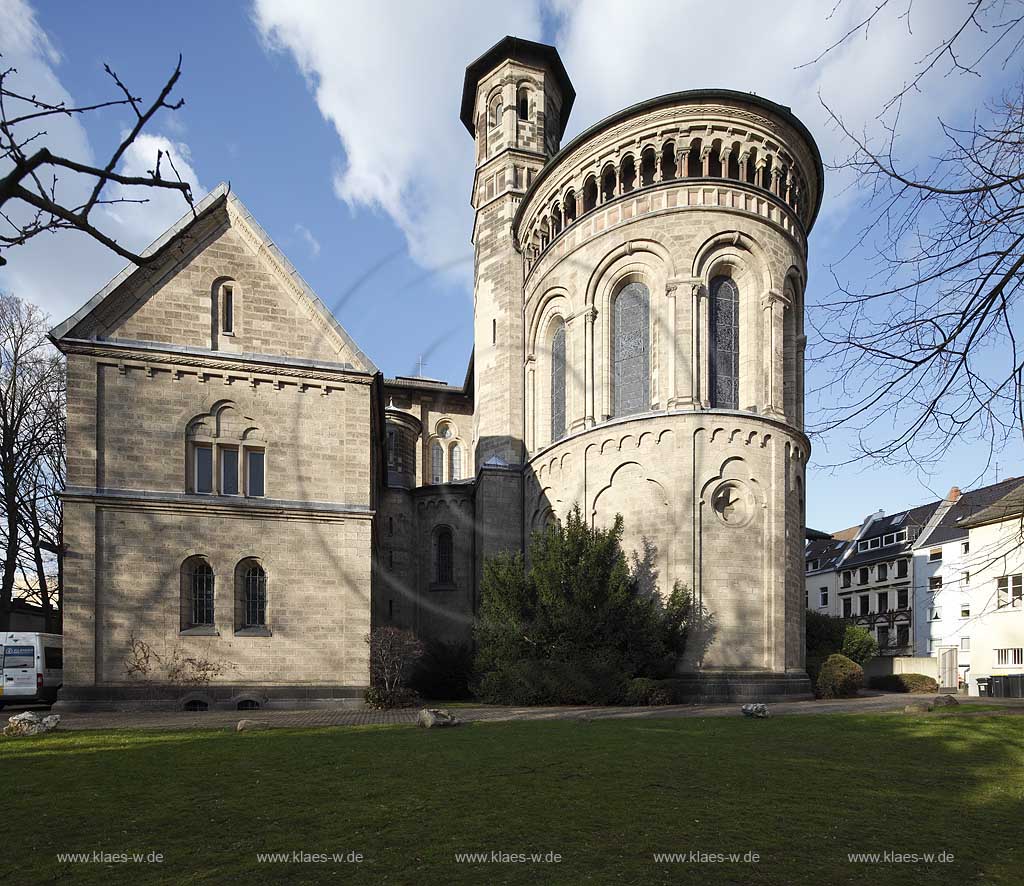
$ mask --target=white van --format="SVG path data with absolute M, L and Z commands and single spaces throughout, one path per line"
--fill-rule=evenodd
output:
M 58 691 L 62 684 L 63 667 L 62 660 L 62 636 L 56 634 L 25 632 L 0 632 L 0 706 L 18 704 L 51 703 L 56 700 Z

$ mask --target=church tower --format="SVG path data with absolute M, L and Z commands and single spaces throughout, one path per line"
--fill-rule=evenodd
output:
M 466 68 L 460 118 L 475 141 L 476 167 L 471 198 L 475 213 L 472 240 L 474 247 L 474 442 L 478 479 L 476 499 L 478 568 L 484 557 L 501 549 L 520 549 L 522 542 L 522 468 L 525 458 L 525 434 L 523 258 L 512 235 L 512 223 L 524 194 L 558 148 L 576 94 L 555 47 L 507 36 Z

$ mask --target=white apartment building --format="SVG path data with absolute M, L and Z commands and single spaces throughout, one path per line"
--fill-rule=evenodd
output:
M 848 619 L 869 629 L 876 637 L 882 655 L 935 657 L 937 673 L 943 688 L 967 688 L 971 695 L 979 694 L 978 680 L 1024 672 L 1024 478 L 1016 477 L 962 494 L 955 486 L 945 498 L 887 517 L 882 510 L 867 517 L 860 527 L 842 531 L 831 538 L 815 538 L 807 543 L 805 583 L 808 609 Z
M 1022 605 L 1022 575 L 1024 571 L 1024 536 L 1021 529 L 1024 512 L 1024 484 L 1019 477 L 963 495 L 940 524 L 914 553 L 915 597 L 918 603 L 917 654 L 937 657 L 942 685 L 966 687 L 970 695 L 979 695 L 978 679 L 1024 673 L 1024 609 Z

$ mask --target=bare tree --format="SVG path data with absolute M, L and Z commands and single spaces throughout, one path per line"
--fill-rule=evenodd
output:
M 147 105 L 130 91 L 108 64 L 104 66 L 120 97 L 92 105 L 70 106 L 63 101 L 53 102 L 19 90 L 11 83 L 18 70 L 10 67 L 0 71 L 0 168 L 11 167 L 0 179 L 0 267 L 7 262 L 2 251 L 24 243 L 41 233 L 72 229 L 84 232 L 125 259 L 140 266 L 156 260 L 160 253 L 142 256 L 127 249 L 93 223 L 90 215 L 96 207 L 118 203 L 145 203 L 145 198 L 104 198 L 104 189 L 110 183 L 179 191 L 190 208 L 193 202 L 190 185 L 182 180 L 169 154 L 158 150 L 153 169 L 145 176 L 120 175 L 116 170 L 124 155 L 156 113 L 162 109 L 177 110 L 185 100 L 170 101 L 170 96 L 181 74 L 181 56 L 157 98 Z M 41 127 L 54 117 L 81 115 L 117 106 L 129 106 L 134 114 L 135 122 L 102 167 L 94 166 L 55 154 L 42 144 L 47 134 Z M 57 190 L 62 176 L 85 184 L 88 195 L 82 202 L 66 203 Z M 13 211 L 9 204 L 26 206 L 29 210 L 25 216 Z M 165 178 L 161 166 L 165 158 L 174 178 Z
M 54 367 L 51 386 L 45 393 L 42 419 L 46 424 L 47 444 L 32 467 L 26 473 L 19 494 L 20 549 L 22 553 L 19 564 L 22 580 L 21 597 L 38 603 L 46 619 L 46 631 L 58 633 L 62 632 L 63 594 L 63 508 L 60 496 L 65 487 L 66 471 L 66 371 L 62 361 L 58 361 Z
M 23 526 L 39 523 L 37 538 L 27 542 L 33 558 L 36 547 L 42 553 L 56 529 L 48 522 L 58 515 L 45 516 L 48 505 L 32 494 L 29 504 L 34 513 L 26 514 L 26 491 L 35 487 L 40 472 L 46 473 L 49 462 L 62 474 L 63 456 L 54 454 L 63 447 L 63 367 L 61 358 L 46 338 L 47 318 L 37 307 L 10 295 L 0 295 L 0 505 L 3 509 L 0 531 L 4 555 L 2 579 L 0 586 L 0 630 L 9 630 L 11 607 L 16 576 L 25 574 L 26 539 Z M 47 482 L 54 484 L 64 482 L 56 477 Z
M 990 455 L 1024 433 L 1024 356 L 1020 310 L 1024 264 L 1024 79 L 976 111 L 968 125 L 955 126 L 939 120 L 943 142 L 927 163 L 913 166 L 899 157 L 900 117 L 929 76 L 981 76 L 984 61 L 1001 60 L 1004 67 L 1018 63 L 1024 36 L 1024 4 L 1018 0 L 971 0 L 947 37 L 919 59 L 913 77 L 898 86 L 878 114 L 885 137 L 877 141 L 853 130 L 823 98 L 822 103 L 852 149 L 832 168 L 851 172 L 864 193 L 869 219 L 834 272 L 836 295 L 810 313 L 817 336 L 809 356 L 829 370 L 825 385 L 813 393 L 819 402 L 819 432 L 843 426 L 856 430 L 860 450 L 853 457 L 928 465 L 940 459 L 954 441 L 982 441 Z M 809 65 L 856 36 L 867 36 L 885 9 L 895 10 L 910 29 L 913 0 L 879 0 L 868 14 Z M 846 262 L 871 269 L 866 278 L 851 282 Z

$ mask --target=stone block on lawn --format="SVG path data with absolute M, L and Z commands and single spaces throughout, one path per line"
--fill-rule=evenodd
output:
M 417 726 L 425 728 L 440 728 L 459 726 L 463 722 L 447 711 L 436 709 L 422 709 L 419 713 L 417 720 Z
M 907 714 L 917 714 L 930 712 L 932 710 L 932 706 L 925 702 L 918 702 L 906 705 L 904 705 L 903 712 Z
M 60 721 L 60 715 L 52 715 L 42 718 L 30 710 L 9 717 L 8 724 L 3 730 L 3 735 L 15 737 L 33 736 L 46 733 L 56 729 Z
M 264 721 L 249 719 L 241 719 L 236 726 L 236 731 L 240 732 L 261 730 L 269 728 L 269 724 Z
M 766 705 L 762 703 L 752 703 L 741 706 L 741 711 L 745 717 L 760 718 L 768 718 L 770 713 Z
M 948 695 L 941 695 L 936 697 L 932 703 L 933 707 L 938 707 L 953 706 L 960 705 L 957 699 L 951 695 L 947 694 Z

